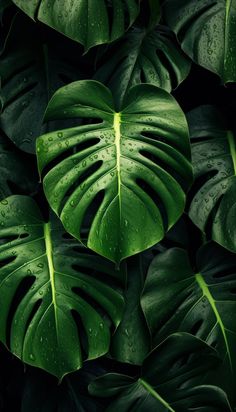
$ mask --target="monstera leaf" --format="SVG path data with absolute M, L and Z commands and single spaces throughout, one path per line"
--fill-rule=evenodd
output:
M 120 324 L 112 338 L 110 350 L 111 355 L 117 360 L 121 362 L 139 365 L 142 363 L 144 358 L 150 350 L 150 334 L 147 325 L 140 303 L 140 297 L 144 284 L 144 279 L 145 275 L 144 271 L 143 258 L 140 256 L 128 260 L 127 265 L 127 274 L 128 272 L 125 294 L 125 310 Z
M 140 0 L 100 0 L 98 4 L 96 1 L 82 0 L 78 1 L 70 0 L 64 0 L 63 5 L 56 0 L 49 1 L 47 0 L 37 0 L 33 1 L 25 0 L 13 0 L 15 4 L 33 19 L 37 19 L 67 36 L 72 39 L 84 45 L 86 50 L 96 45 L 113 41 L 122 36 L 138 15 L 139 11 L 139 4 Z
M 204 385 L 198 386 L 201 382 L 202 377 L 207 370 L 213 367 L 217 360 L 215 351 L 202 341 L 190 335 L 184 334 L 173 334 L 150 353 L 144 361 L 141 376 L 138 380 L 129 376 L 111 373 L 105 375 L 94 380 L 89 386 L 89 390 L 92 395 L 115 398 L 105 411 L 110 412 L 129 412 L 133 411 L 142 412 L 189 412 L 195 410 L 206 412 L 228 412 L 231 410 L 224 392 L 217 387 Z
M 192 155 L 195 179 L 191 192 L 191 202 L 189 208 L 189 215 L 193 222 L 203 231 L 208 231 L 213 240 L 230 250 L 236 252 L 236 226 L 235 221 L 236 201 L 235 197 L 236 185 L 236 151 L 235 136 L 232 131 L 228 131 L 220 114 L 217 110 L 210 106 L 204 106 L 191 111 L 188 117 L 189 121 L 190 133 L 193 142 L 192 149 Z
M 110 336 L 109 328 L 111 323 L 118 326 L 123 310 L 123 298 L 116 285 L 119 281 L 120 273 L 115 271 L 110 263 L 99 257 L 92 255 L 75 241 L 67 238 L 59 222 L 53 219 L 45 224 L 39 210 L 32 199 L 24 196 L 12 196 L 0 202 L 0 297 L 1 307 L 0 330 L 0 340 L 6 344 L 14 354 L 27 363 L 44 369 L 60 378 L 67 373 L 80 368 L 84 358 L 93 359 L 107 352 L 109 348 Z
M 7 39 L 4 52 L 0 59 L 0 70 L 1 82 L 0 99 L 3 112 L 0 117 L 0 123 L 1 127 L 7 135 L 20 149 L 30 153 L 35 153 L 35 138 L 49 129 L 42 125 L 43 116 L 49 100 L 53 93 L 60 87 L 72 81 L 82 77 L 81 70 L 78 63 L 80 54 L 77 45 L 70 44 L 67 39 L 60 38 L 46 34 L 39 30 L 37 26 L 22 14 L 18 14 L 13 23 Z
M 235 1 L 227 0 L 167 0 L 165 3 L 164 12 L 168 25 L 175 31 L 184 51 L 190 57 L 197 63 L 206 68 L 218 74 L 225 83 L 236 81 L 236 5 Z
M 104 55 L 102 59 L 103 63 L 97 72 L 95 78 L 109 86 L 119 104 L 121 103 L 128 89 L 138 83 L 150 83 L 169 91 L 177 87 L 188 75 L 190 68 L 190 62 L 181 50 L 172 32 L 166 26 L 159 26 L 154 30 L 149 32 L 139 29 L 134 29 L 109 49 Z
M 179 248 L 173 248 L 155 257 L 149 269 L 144 288 L 141 304 L 156 345 L 171 333 L 178 330 L 193 333 L 217 349 L 224 362 L 220 371 L 221 382 L 226 384 L 229 391 L 232 386 L 235 394 L 236 364 L 235 348 L 236 342 L 236 328 L 234 317 L 236 310 L 236 301 L 235 297 L 236 285 L 236 256 L 212 242 L 203 246 L 198 252 L 196 260 L 196 267 L 191 266 L 187 252 Z
M 5 198 L 14 193 L 21 194 L 30 194 L 35 191 L 38 185 L 38 178 L 35 169 L 32 164 L 32 160 L 29 155 L 24 154 L 15 148 L 13 144 L 12 145 L 4 135 L 0 133 L 0 200 Z
M 81 240 L 81 232 L 86 215 L 93 207 L 93 216 L 89 230 L 87 246 L 102 255 L 116 262 L 147 248 L 156 243 L 164 236 L 165 231 L 173 225 L 183 212 L 185 197 L 184 191 L 191 181 L 191 167 L 189 161 L 189 152 L 188 131 L 183 113 L 173 98 L 166 92 L 152 85 L 139 85 L 132 88 L 126 96 L 121 112 L 116 112 L 111 93 L 106 87 L 95 81 L 90 80 L 75 82 L 57 91 L 49 103 L 46 114 L 46 120 L 73 118 L 93 118 L 93 122 L 87 120 L 83 126 L 60 130 L 41 136 L 37 141 L 37 154 L 40 173 L 47 167 L 47 171 L 44 181 L 44 190 L 51 207 L 60 217 L 66 230 L 76 238 Z

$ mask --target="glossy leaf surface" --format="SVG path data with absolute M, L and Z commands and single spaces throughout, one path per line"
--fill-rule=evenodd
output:
M 32 199 L 22 196 L 12 196 L 0 202 L 0 214 L 1 218 L 0 235 L 0 296 L 1 304 L 0 337 L 1 341 L 8 345 L 13 353 L 27 363 L 44 369 L 60 378 L 67 373 L 80 368 L 84 359 L 93 359 L 107 352 L 109 348 L 110 336 L 110 323 L 118 326 L 123 310 L 123 298 L 116 286 L 121 274 L 115 271 L 110 263 L 99 257 L 90 254 L 74 240 L 68 239 L 58 220 L 44 223 L 38 208 Z
M 181 50 L 177 42 L 173 33 L 165 26 L 158 26 L 154 31 L 146 32 L 145 30 L 135 29 L 130 32 L 119 41 L 107 50 L 102 59 L 103 63 L 97 72 L 95 78 L 109 86 L 113 92 L 116 101 L 120 104 L 129 88 L 140 83 L 150 83 L 169 91 L 176 88 L 188 75 L 190 68 L 190 61 Z
M 228 391 L 232 391 L 236 377 L 236 358 L 235 354 L 236 334 L 236 327 L 234 319 L 236 308 L 235 292 L 236 288 L 236 256 L 212 242 L 203 246 L 199 251 L 196 258 L 196 268 L 192 267 L 187 252 L 179 248 L 173 248 L 157 256 L 153 261 L 150 266 L 144 288 L 141 304 L 147 320 L 155 344 L 159 343 L 167 336 L 175 331 L 183 331 L 191 333 L 206 341 L 217 349 L 223 362 L 220 374 L 222 385 L 226 383 Z
M 185 200 L 184 192 L 191 182 L 191 167 L 189 161 L 189 153 L 188 130 L 183 113 L 173 98 L 166 92 L 152 85 L 138 85 L 131 89 L 125 100 L 121 112 L 116 112 L 111 93 L 106 87 L 95 81 L 81 81 L 72 83 L 56 92 L 49 104 L 46 114 L 46 120 L 73 118 L 93 118 L 93 124 L 88 119 L 83 126 L 61 130 L 41 136 L 37 141 L 37 154 L 40 173 L 46 166 L 48 171 L 44 179 L 44 188 L 46 196 L 51 206 L 60 217 L 66 230 L 78 239 L 81 239 L 81 232 L 86 214 L 93 203 L 93 218 L 90 224 L 87 245 L 91 249 L 115 262 L 119 262 L 126 257 L 148 248 L 163 238 L 164 234 L 176 221 L 183 211 Z
M 150 349 L 150 334 L 140 303 L 140 296 L 143 288 L 145 275 L 142 260 L 142 255 L 128 260 L 127 265 L 127 282 L 125 292 L 125 308 L 122 320 L 115 333 L 112 338 L 110 352 L 115 359 L 120 362 L 135 364 L 140 365 Z
M 57 0 L 36 0 L 32 1 L 26 0 L 13 0 L 15 4 L 33 19 L 37 19 L 60 32 L 64 34 L 68 37 L 83 44 L 86 50 L 95 45 L 110 42 L 122 36 L 138 15 L 139 9 L 139 0 L 113 0 L 109 1 L 105 0 L 94 1 L 86 0 L 75 1 L 71 0 L 64 0 L 63 5 Z
M 189 215 L 193 222 L 203 231 L 208 230 L 212 239 L 231 251 L 236 252 L 236 226 L 235 222 L 236 208 L 235 189 L 236 191 L 236 151 L 235 134 L 231 131 L 227 130 L 224 120 L 220 114 L 214 107 L 208 106 L 203 106 L 192 111 L 189 115 L 189 122 L 190 134 L 192 138 L 192 157 L 194 170 L 195 182 L 191 191 L 192 195 L 189 210 Z
M 89 385 L 90 394 L 103 397 L 115 397 L 105 412 L 111 412 L 115 410 L 118 412 L 129 412 L 133 411 L 142 412 L 189 412 L 193 410 L 200 410 L 204 412 L 223 412 L 231 411 L 226 397 L 223 391 L 216 387 L 204 385 L 198 386 L 205 372 L 216 364 L 217 360 L 215 351 L 203 342 L 192 336 L 187 334 L 174 334 L 167 339 L 151 352 L 144 361 L 141 376 L 138 380 L 128 376 L 111 373 L 98 378 Z
M 0 117 L 0 123 L 1 127 L 9 138 L 22 150 L 31 153 L 35 152 L 35 138 L 49 129 L 49 125 L 43 126 L 43 116 L 49 100 L 55 91 L 60 87 L 69 82 L 82 77 L 81 70 L 79 64 L 80 50 L 76 47 L 70 45 L 67 40 L 60 37 L 50 36 L 39 30 L 37 26 L 24 15 L 18 14 L 14 20 L 9 34 L 6 43 L 4 52 L 0 58 L 0 71 L 1 81 L 0 100 L 2 108 L 2 113 Z
M 173 0 L 167 0 L 164 7 L 167 24 L 175 31 L 184 51 L 190 57 L 197 63 L 210 70 L 218 74 L 222 79 L 224 83 L 236 81 L 236 4 L 234 0 Z

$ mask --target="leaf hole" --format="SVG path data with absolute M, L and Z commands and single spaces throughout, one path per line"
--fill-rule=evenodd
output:
M 18 239 L 18 235 L 6 235 L 3 237 L 2 235 L 0 238 L 0 245 L 3 245 L 14 241 Z
M 168 218 L 163 200 L 161 198 L 157 193 L 147 182 L 140 178 L 139 177 L 136 181 L 137 185 L 146 193 L 147 193 L 156 205 L 157 205 L 162 218 L 163 225 L 165 230 L 167 230 L 168 226 Z
M 82 359 L 84 360 L 88 358 L 88 339 L 83 323 L 81 318 L 79 314 L 76 310 L 72 309 L 71 312 L 71 314 L 76 325 L 79 338 L 80 342 Z
M 183 175 L 183 176 L 174 169 L 168 165 L 168 163 L 162 160 L 158 157 L 151 153 L 145 150 L 140 150 L 140 154 L 146 158 L 150 160 L 158 166 L 162 168 L 164 170 L 170 175 L 180 184 L 184 191 L 185 190 L 186 191 L 189 186 L 188 182 L 186 180 L 186 176 Z
M 35 280 L 35 276 L 26 276 L 26 277 L 22 279 L 17 288 L 11 301 L 11 302 L 7 318 L 6 329 L 6 341 L 7 347 L 11 348 L 10 347 L 10 341 L 12 324 L 13 318 L 18 307 L 20 303 L 24 296 L 25 296 L 32 286 Z
M 92 225 L 92 223 L 103 201 L 105 194 L 105 190 L 100 190 L 95 196 L 92 200 L 87 209 L 82 221 L 80 229 L 80 235 L 82 239 L 88 239 L 89 232 Z
M 199 319 L 198 321 L 194 323 L 194 324 L 190 330 L 190 332 L 191 334 L 196 336 L 199 332 L 204 321 L 202 320 L 204 319 Z
M 99 314 L 103 321 L 107 323 L 110 328 L 113 326 L 113 323 L 110 317 L 107 313 L 105 309 L 101 306 L 101 304 L 91 296 L 90 296 L 88 292 L 79 287 L 74 287 L 73 286 L 72 291 L 81 298 L 88 304 Z

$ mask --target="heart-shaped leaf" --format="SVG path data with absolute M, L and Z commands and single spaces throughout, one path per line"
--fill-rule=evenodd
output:
M 38 208 L 32 199 L 24 196 L 12 196 L 0 202 L 0 297 L 1 307 L 0 330 L 0 338 L 10 349 L 17 356 L 27 363 L 44 369 L 60 378 L 67 373 L 80 368 L 84 358 L 93 359 L 107 352 L 109 348 L 110 336 L 110 323 L 118 326 L 123 310 L 123 298 L 116 286 L 122 273 L 115 272 L 113 266 L 105 260 L 90 253 L 74 240 L 68 239 L 59 221 L 53 219 L 48 223 L 44 222 Z
M 155 30 L 149 32 L 139 29 L 135 29 L 130 32 L 114 45 L 107 50 L 102 57 L 99 69 L 95 75 L 95 79 L 99 80 L 109 86 L 112 91 L 117 104 L 121 104 L 125 94 L 129 88 L 139 83 L 150 83 L 169 91 L 177 87 L 188 75 L 190 68 L 190 61 L 181 50 L 177 42 L 173 33 L 165 26 L 158 26 Z
M 150 266 L 146 280 L 142 297 L 141 304 L 153 337 L 154 345 L 160 342 L 169 334 L 179 330 L 194 334 L 216 348 L 224 362 L 220 371 L 220 383 L 225 386 L 228 391 L 235 393 L 234 388 L 236 376 L 236 356 L 235 352 L 236 338 L 236 326 L 234 318 L 236 311 L 236 301 L 235 297 L 236 285 L 236 256 L 212 242 L 203 246 L 199 251 L 196 258 L 196 267 L 192 267 L 187 252 L 179 248 L 173 248 L 156 256 Z
M 58 131 L 41 136 L 37 141 L 37 154 L 40 173 L 46 166 L 48 172 L 44 179 L 44 188 L 46 196 L 52 208 L 60 217 L 66 230 L 80 240 L 84 219 L 93 206 L 93 217 L 90 222 L 87 246 L 102 255 L 113 261 L 118 262 L 153 245 L 163 238 L 164 234 L 178 219 L 183 212 L 185 201 L 184 191 L 191 183 L 191 167 L 189 161 L 189 149 L 188 132 L 184 115 L 172 96 L 163 90 L 149 84 L 134 86 L 126 96 L 121 112 L 116 112 L 111 93 L 106 87 L 95 81 L 90 80 L 71 83 L 55 93 L 49 104 L 46 114 L 46 120 L 73 118 L 93 118 L 93 124 L 87 119 L 85 125 Z
M 133 411 L 142 412 L 189 412 L 193 410 L 197 410 L 205 412 L 228 412 L 231 410 L 225 393 L 217 387 L 204 385 L 198 386 L 201 382 L 202 377 L 207 370 L 215 365 L 217 361 L 216 354 L 214 350 L 202 341 L 190 335 L 182 333 L 172 335 L 151 352 L 144 361 L 140 378 L 136 379 L 125 375 L 110 373 L 96 379 L 89 385 L 89 390 L 92 395 L 103 397 L 111 397 L 115 398 L 110 404 L 105 412 L 129 412 Z
M 202 66 L 218 74 L 222 79 L 224 83 L 236 81 L 236 2 L 229 0 L 166 0 L 164 8 L 165 17 L 169 26 L 175 31 L 183 49 L 189 57 Z
M 236 228 L 235 219 L 236 201 L 235 197 L 236 183 L 236 149 L 235 136 L 232 131 L 228 131 L 220 114 L 214 107 L 208 106 L 204 106 L 191 111 L 188 117 L 189 121 L 190 134 L 192 138 L 192 154 L 195 182 L 191 190 L 191 203 L 189 207 L 189 215 L 193 222 L 203 231 L 207 229 L 212 239 L 231 251 L 236 252 Z
M 50 36 L 46 34 L 24 15 L 18 14 L 14 20 L 6 42 L 5 49 L 0 59 L 0 69 L 1 83 L 0 98 L 2 109 L 2 113 L 0 117 L 0 123 L 1 127 L 9 138 L 22 150 L 31 153 L 35 153 L 35 140 L 37 136 L 49 130 L 47 125 L 42 124 L 43 116 L 47 105 L 50 98 L 58 88 L 72 81 L 83 77 L 81 73 L 80 52 L 78 45 L 74 44 L 59 36 Z
M 70 0 L 64 0 L 63 5 L 57 0 L 37 0 L 33 1 L 25 0 L 13 0 L 13 2 L 32 18 L 37 19 L 67 36 L 72 39 L 84 45 L 86 50 L 96 45 L 113 41 L 123 35 L 136 18 L 139 12 L 139 4 L 140 0 L 100 0 L 98 5 L 97 1 L 82 0 L 78 1 Z

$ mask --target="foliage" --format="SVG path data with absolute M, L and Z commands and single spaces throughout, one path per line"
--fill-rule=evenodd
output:
M 0 310 L 0 410 L 51 412 L 149 411 L 162 412 L 231 412 L 236 410 L 236 357 L 235 353 L 236 335 L 235 319 L 236 311 L 236 151 L 235 92 L 233 84 L 236 80 L 236 6 L 229 0 L 93 0 L 31 0 L 0 0 L 0 103 Z

